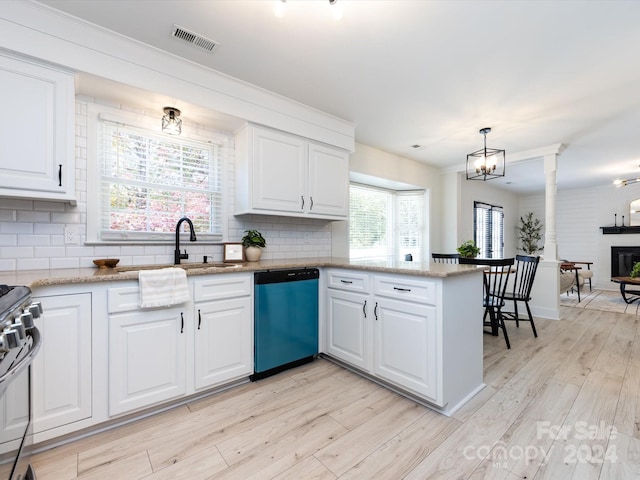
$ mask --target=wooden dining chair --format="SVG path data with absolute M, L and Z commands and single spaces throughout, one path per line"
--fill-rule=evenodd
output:
M 444 254 L 432 253 L 432 260 L 436 263 L 444 263 L 455 264 L 459 263 L 459 260 L 461 256 L 460 254 Z
M 502 309 L 505 304 L 505 297 L 509 276 L 513 268 L 515 262 L 515 258 L 501 259 L 494 259 L 460 258 L 460 264 L 479 265 L 483 265 L 487 267 L 484 273 L 484 286 L 483 303 L 484 309 L 483 322 L 483 326 L 491 328 L 491 335 L 498 335 L 498 330 L 501 329 L 508 349 L 510 349 L 510 343 L 504 320 Z
M 506 293 L 504 297 L 505 301 L 512 301 L 514 306 L 514 311 L 501 311 L 505 320 L 514 320 L 518 329 L 520 320 L 518 309 L 518 302 L 523 302 L 526 308 L 528 319 L 531 325 L 534 337 L 537 337 L 537 333 L 529 304 L 531 297 L 531 292 L 540 257 L 538 256 L 532 256 L 516 255 L 516 268 L 513 286 L 513 290 Z

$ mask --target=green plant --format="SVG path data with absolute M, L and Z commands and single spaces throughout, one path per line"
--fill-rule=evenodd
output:
M 241 240 L 244 247 L 248 247 L 252 246 L 259 247 L 266 247 L 266 241 L 260 232 L 256 230 L 245 230 L 245 234 Z
M 527 254 L 532 254 L 540 250 L 538 243 L 542 238 L 542 234 L 541 232 L 543 227 L 542 222 L 538 219 L 533 217 L 533 212 L 529 212 L 524 217 L 520 217 L 520 226 L 517 227 L 519 239 L 521 243 L 521 249 Z
M 630 273 L 630 277 L 635 278 L 640 276 L 640 262 L 635 262 L 632 269 Z
M 464 242 L 457 248 L 457 252 L 463 257 L 468 258 L 474 258 L 480 253 L 480 249 L 476 246 L 474 240 L 469 240 Z

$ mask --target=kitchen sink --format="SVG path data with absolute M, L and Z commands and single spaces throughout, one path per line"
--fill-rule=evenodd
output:
M 123 266 L 115 267 L 114 271 L 121 272 L 129 272 L 133 271 L 157 269 L 177 267 L 189 270 L 191 269 L 214 268 L 224 268 L 226 269 L 239 267 L 243 265 L 239 263 L 233 263 L 209 262 L 207 263 L 183 263 L 178 265 L 170 264 L 159 264 L 141 265 Z

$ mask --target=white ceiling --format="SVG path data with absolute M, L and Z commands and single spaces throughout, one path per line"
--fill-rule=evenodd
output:
M 113 31 L 356 123 L 356 141 L 444 169 L 463 165 L 467 154 L 483 146 L 479 128 L 492 127 L 486 145 L 507 150 L 507 177 L 491 183 L 522 192 L 541 191 L 545 186 L 541 159 L 509 165 L 509 156 L 517 157 L 517 153 L 560 143 L 567 145 L 558 160 L 558 185 L 559 189 L 610 184 L 614 178 L 636 177 L 640 171 L 640 28 L 640 2 L 607 0 L 509 1 L 338 0 L 332 7 L 327 0 L 287 0 L 283 18 L 274 16 L 274 0 L 44 0 L 40 2 Z M 174 23 L 221 44 L 210 54 L 171 36 Z M 343 10 L 343 19 L 335 20 L 331 14 L 337 6 Z

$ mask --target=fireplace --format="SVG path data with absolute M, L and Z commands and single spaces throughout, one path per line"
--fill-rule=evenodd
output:
M 624 247 L 611 247 L 611 277 L 628 276 L 635 262 L 640 262 L 640 247 L 636 246 L 628 246 Z

